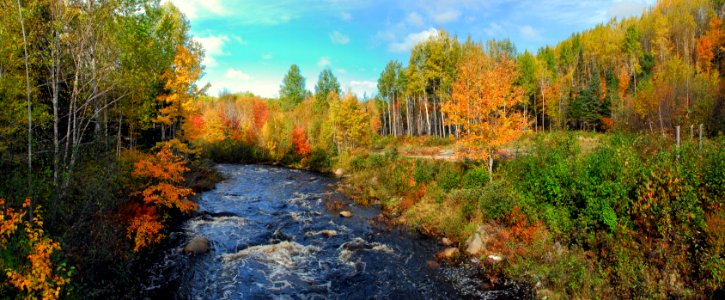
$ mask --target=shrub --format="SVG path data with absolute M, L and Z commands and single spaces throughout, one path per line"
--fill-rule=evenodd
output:
M 483 166 L 480 166 L 467 170 L 461 179 L 463 188 L 471 189 L 484 187 L 490 180 L 489 174 L 487 169 Z
M 438 174 L 436 179 L 439 187 L 441 187 L 446 193 L 451 191 L 451 190 L 459 188 L 461 184 L 461 172 L 460 168 L 449 163 L 446 163 L 442 168 Z
M 415 169 L 414 167 L 413 177 L 418 184 L 426 184 L 430 182 L 434 177 L 436 172 L 434 163 L 420 159 L 415 162 Z

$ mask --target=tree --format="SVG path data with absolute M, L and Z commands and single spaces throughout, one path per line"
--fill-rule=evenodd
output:
M 389 134 L 396 136 L 398 136 L 400 129 L 400 124 L 398 124 L 398 118 L 399 112 L 397 109 L 397 98 L 402 92 L 403 88 L 401 85 L 402 81 L 398 79 L 402 74 L 401 70 L 402 66 L 400 62 L 396 61 L 389 61 L 378 80 L 377 87 L 380 95 L 387 100 L 386 109 L 387 107 L 388 115 L 387 122 Z
M 324 125 L 324 131 L 326 136 L 332 139 L 336 146 L 339 153 L 353 149 L 357 147 L 368 145 L 371 141 L 371 128 L 369 118 L 355 96 L 348 93 L 342 101 L 337 100 L 330 103 L 330 113 Z
M 521 112 L 516 107 L 523 102 L 525 91 L 514 83 L 518 76 L 514 61 L 504 54 L 494 58 L 487 57 L 483 50 L 479 48 L 469 52 L 464 58 L 458 69 L 458 78 L 453 86 L 452 101 L 445 103 L 442 110 L 449 115 L 451 123 L 466 127 L 465 131 L 461 132 L 459 155 L 476 160 L 483 159 L 488 160 L 488 170 L 492 174 L 494 157 L 500 147 L 516 139 L 522 134 L 527 122 Z
M 182 156 L 173 152 L 172 146 L 179 152 L 189 152 L 188 148 L 174 139 L 161 144 L 161 149 L 154 155 L 150 155 L 134 164 L 134 169 L 130 176 L 142 181 L 143 191 L 133 192 L 131 196 L 140 197 L 144 204 L 135 206 L 131 219 L 127 228 L 127 236 L 134 241 L 134 251 L 138 251 L 160 241 L 163 236 L 159 233 L 163 229 L 163 225 L 159 220 L 157 209 L 177 209 L 183 213 L 188 213 L 198 208 L 197 204 L 187 198 L 194 194 L 192 190 L 181 185 L 186 181 L 182 174 L 188 170 Z
M 159 114 L 155 120 L 159 123 L 170 126 L 171 132 L 170 137 L 175 138 L 182 123 L 182 118 L 189 109 L 196 98 L 204 93 L 205 87 L 201 89 L 196 85 L 196 82 L 202 74 L 203 66 L 199 63 L 203 54 L 196 44 L 192 42 L 188 45 L 177 45 L 176 52 L 172 66 L 162 75 L 162 79 L 166 81 L 164 88 L 169 92 L 158 97 L 158 98 L 165 106 L 159 110 Z M 162 126 L 162 140 L 165 140 L 165 130 Z
M 293 64 L 284 78 L 280 87 L 280 100 L 283 110 L 288 111 L 292 109 L 303 101 L 307 94 L 305 87 L 305 78 L 300 73 L 299 67 L 295 64 Z
M 43 229 L 43 220 L 39 205 L 30 221 L 23 221 L 26 212 L 16 211 L 11 207 L 6 207 L 5 200 L 0 198 L 0 244 L 0 253 L 4 259 L 0 261 L 0 268 L 7 277 L 7 282 L 2 285 L 8 285 L 18 290 L 27 299 L 59 299 L 61 288 L 71 282 L 64 265 L 54 263 L 52 255 L 61 250 L 60 243 L 48 237 Z M 30 209 L 30 200 L 28 197 L 23 204 L 23 210 Z M 5 259 L 9 256 L 14 259 Z
M 328 99 L 328 95 L 332 92 L 339 94 L 341 93 L 339 82 L 330 69 L 326 68 L 321 72 L 319 76 L 317 85 L 315 87 L 315 103 L 314 108 L 317 113 L 327 110 L 329 107 Z

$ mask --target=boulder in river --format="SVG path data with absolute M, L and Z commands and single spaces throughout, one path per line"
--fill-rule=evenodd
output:
M 339 168 L 335 170 L 334 174 L 338 177 L 342 177 L 344 174 L 344 170 L 340 168 Z
M 190 240 L 185 247 L 184 246 L 183 252 L 187 254 L 195 254 L 193 255 L 204 253 L 208 251 L 209 251 L 209 240 L 206 238 L 201 236 L 197 236 Z
M 338 235 L 336 234 L 338 233 L 334 230 L 323 230 L 319 232 L 322 235 L 326 237 L 330 237 Z
M 338 214 L 342 217 L 349 218 L 353 215 L 352 214 L 350 211 L 345 210 L 343 211 L 342 211 Z
M 440 242 L 442 245 L 446 246 L 450 246 L 454 243 L 451 240 L 445 237 L 443 237 Z
M 436 258 L 439 260 L 451 259 L 453 258 L 460 253 L 459 249 L 455 247 L 450 247 L 440 251 L 436 254 Z

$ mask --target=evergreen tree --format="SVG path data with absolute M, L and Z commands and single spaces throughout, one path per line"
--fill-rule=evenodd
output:
M 284 78 L 281 86 L 280 87 L 280 99 L 282 108 L 286 111 L 293 109 L 297 105 L 301 103 L 308 94 L 308 93 L 305 89 L 305 78 L 300 73 L 299 67 L 295 64 L 293 64 Z

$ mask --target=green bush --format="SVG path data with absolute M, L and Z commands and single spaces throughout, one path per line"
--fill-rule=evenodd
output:
M 461 172 L 460 167 L 454 166 L 450 163 L 446 163 L 442 168 L 438 174 L 436 179 L 439 187 L 443 189 L 446 193 L 461 186 Z
M 434 177 L 436 172 L 434 163 L 420 159 L 418 159 L 415 164 L 413 175 L 414 180 L 419 184 L 426 184 L 430 182 Z
M 469 189 L 480 188 L 485 186 L 490 180 L 488 171 L 485 167 L 481 166 L 480 167 L 476 167 L 465 172 L 461 180 L 463 188 Z

